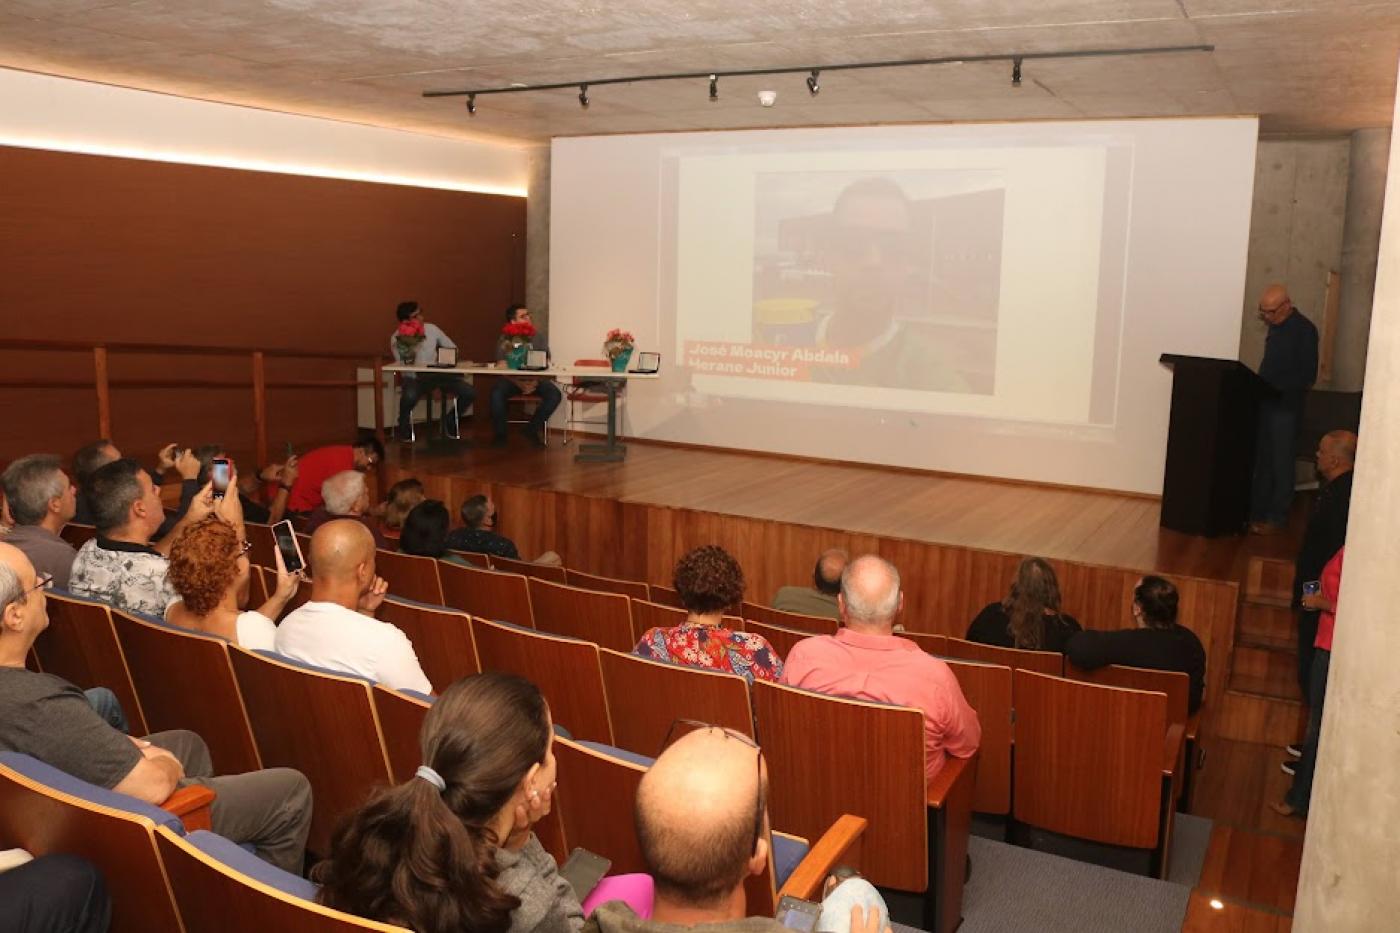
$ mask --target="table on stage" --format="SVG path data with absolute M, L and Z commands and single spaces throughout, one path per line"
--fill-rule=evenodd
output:
M 460 364 L 452 367 L 396 363 L 382 366 L 385 373 L 399 373 L 453 374 L 469 377 L 478 375 L 509 378 L 514 380 L 537 379 L 580 379 L 596 384 L 607 396 L 607 433 L 605 443 L 580 444 L 575 460 L 587 462 L 621 461 L 626 455 L 626 447 L 617 441 L 617 397 L 619 388 L 626 382 L 636 380 L 657 380 L 659 373 L 616 372 L 602 367 L 578 366 L 553 366 L 544 370 L 512 370 L 503 366 Z

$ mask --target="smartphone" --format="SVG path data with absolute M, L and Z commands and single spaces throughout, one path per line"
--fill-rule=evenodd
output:
M 290 459 L 295 456 L 292 442 L 288 441 L 286 444 L 286 450 L 285 459 L 289 460 Z
M 223 498 L 228 488 L 231 475 L 231 465 L 229 460 L 224 458 L 217 458 L 212 461 L 211 468 L 211 479 L 214 498 Z
M 1320 581 L 1309 581 L 1302 584 L 1301 592 L 1303 596 L 1307 596 L 1314 595 L 1320 592 Z
M 820 917 L 821 907 L 817 903 L 785 895 L 779 899 L 775 916 L 776 920 L 785 927 L 809 933 L 814 929 Z
M 575 848 L 560 870 L 560 874 L 572 887 L 579 901 L 584 901 L 606 874 L 611 866 L 610 860 L 582 848 Z
M 273 531 L 274 537 L 286 568 L 289 573 L 295 573 L 305 568 L 306 564 L 299 546 L 292 524 L 288 519 L 273 525 Z

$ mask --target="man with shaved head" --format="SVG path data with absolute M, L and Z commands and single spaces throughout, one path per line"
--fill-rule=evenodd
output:
M 1260 404 L 1251 501 L 1251 533 L 1276 534 L 1286 526 L 1295 483 L 1294 466 L 1298 430 L 1306 393 L 1316 380 L 1318 361 L 1318 337 L 1316 327 L 1294 307 L 1283 285 L 1274 284 L 1265 289 L 1258 302 L 1259 317 L 1268 327 L 1264 355 L 1258 373 L 1279 395 Z
M 946 755 L 965 758 L 975 754 L 982 734 L 976 712 L 969 706 L 952 671 L 945 662 L 924 652 L 912 641 L 894 636 L 894 626 L 904 604 L 899 575 L 895 566 L 875 555 L 865 555 L 848 564 L 842 576 L 838 604 L 844 626 L 834 636 L 810 637 L 793 646 L 786 660 L 782 683 L 823 693 L 921 709 L 925 719 L 926 774 L 930 780 L 942 770 Z
M 433 692 L 407 636 L 394 625 L 376 620 L 373 615 L 387 594 L 387 583 L 375 573 L 375 540 L 368 528 L 353 519 L 339 519 L 320 526 L 312 536 L 310 560 L 313 583 L 312 599 L 286 617 L 278 627 L 275 644 L 276 652 L 305 663 L 353 674 L 395 688 L 427 693 Z
M 848 554 L 843 550 L 834 548 L 821 552 L 813 572 L 814 588 L 791 586 L 782 586 L 773 597 L 772 606 L 776 610 L 835 619 L 840 618 L 837 600 L 840 590 L 841 576 L 848 562 Z

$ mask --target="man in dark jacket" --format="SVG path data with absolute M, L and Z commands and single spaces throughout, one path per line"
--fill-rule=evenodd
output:
M 1304 699 L 1308 700 L 1308 687 L 1319 613 L 1302 607 L 1302 588 L 1305 583 L 1319 580 L 1323 568 L 1345 542 L 1352 485 L 1352 474 L 1357 448 L 1357 435 L 1348 431 L 1332 431 L 1321 439 L 1316 454 L 1317 470 L 1323 482 L 1312 508 L 1295 565 L 1292 604 L 1298 616 L 1298 663 L 1300 688 Z
M 1258 534 L 1277 534 L 1286 525 L 1294 488 L 1294 461 L 1299 422 L 1306 393 L 1316 379 L 1318 337 L 1316 327 L 1294 308 L 1285 287 L 1271 284 L 1259 299 L 1259 316 L 1268 326 L 1264 356 L 1257 374 L 1278 392 L 1277 396 L 1260 403 L 1251 504 L 1251 532 Z

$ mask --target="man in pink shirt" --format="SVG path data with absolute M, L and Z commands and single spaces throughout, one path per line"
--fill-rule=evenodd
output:
M 781 683 L 817 692 L 920 709 L 924 713 L 927 777 L 931 780 L 940 772 L 947 754 L 962 758 L 973 756 L 980 744 L 981 730 L 977 714 L 966 702 L 955 675 L 944 662 L 924 652 L 912 641 L 894 636 L 893 627 L 904 606 L 898 571 L 892 564 L 874 555 L 864 555 L 849 564 L 842 576 L 838 606 L 844 627 L 834 636 L 819 636 L 803 640 L 792 648 L 786 660 Z

